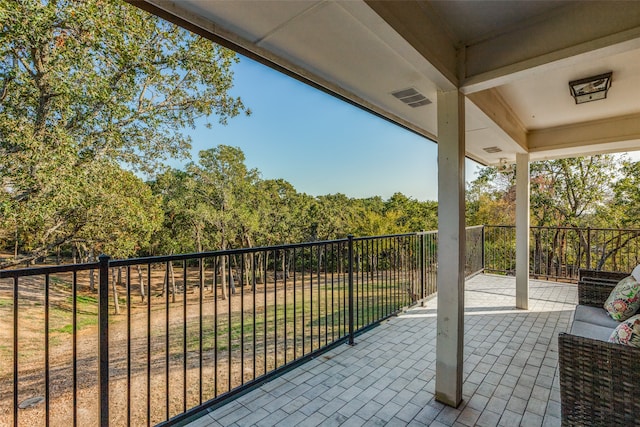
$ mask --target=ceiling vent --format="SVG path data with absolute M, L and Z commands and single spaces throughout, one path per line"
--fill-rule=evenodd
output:
M 414 108 L 419 107 L 425 105 L 431 104 L 430 100 L 413 88 L 409 88 L 390 93 L 395 97 L 406 104 Z
M 484 151 L 488 153 L 497 153 L 502 151 L 503 150 L 496 146 L 491 146 L 493 147 L 487 147 L 483 148 Z

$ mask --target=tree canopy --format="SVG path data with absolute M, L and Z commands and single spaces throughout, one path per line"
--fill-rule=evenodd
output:
M 368 235 L 408 232 L 417 224 L 428 230 L 435 227 L 435 202 L 420 202 L 398 193 L 386 201 L 378 197 L 367 199 L 350 198 L 343 194 L 331 194 L 314 197 L 296 191 L 292 184 L 282 179 L 262 179 L 258 170 L 246 168 L 243 151 L 236 147 L 221 145 L 199 152 L 199 160 L 188 165 L 185 171 L 171 169 L 149 184 L 156 195 L 162 198 L 165 217 L 164 228 L 151 239 L 154 253 L 171 253 L 271 245 L 343 238 L 349 234 Z
M 0 269 L 32 260 L 60 250 L 73 251 L 86 260 L 102 251 L 116 257 L 198 251 L 343 238 L 348 234 L 375 235 L 431 230 L 437 228 L 437 202 L 415 200 L 398 192 L 385 201 L 381 197 L 351 198 L 342 193 L 313 196 L 297 192 L 292 184 L 282 179 L 263 179 L 258 170 L 247 168 L 243 151 L 217 141 L 181 170 L 165 167 L 166 158 L 188 158 L 190 146 L 189 129 L 204 121 L 207 126 L 222 125 L 235 116 L 250 113 L 241 100 L 232 94 L 235 53 L 118 0 L 0 0 L 0 249 L 14 253 L 0 262 Z M 608 155 L 531 163 L 531 225 L 581 227 L 640 227 L 640 163 Z M 515 173 L 503 174 L 486 167 L 467 188 L 467 224 L 514 224 Z
M 152 173 L 158 171 L 165 159 L 187 157 L 191 139 L 184 130 L 195 126 L 197 118 L 222 123 L 241 113 L 250 113 L 240 99 L 229 94 L 233 81 L 232 64 L 238 60 L 235 53 L 125 3 L 111 0 L 0 0 L 0 213 L 0 226 L 30 258 L 44 255 L 54 247 L 80 241 L 87 244 L 96 238 L 86 239 L 87 234 L 112 236 L 124 229 L 143 234 L 156 229 L 162 220 L 156 208 L 141 209 L 134 224 L 125 224 L 126 215 L 118 217 L 118 221 L 108 221 L 108 206 L 115 210 L 132 190 L 141 199 L 140 206 L 150 207 L 157 202 L 139 179 L 124 170 Z M 132 243 L 114 253 L 131 256 L 139 245 Z M 106 216 L 95 218 L 98 205 Z M 101 229 L 96 229 L 96 219 L 106 219 L 99 222 Z M 94 242 L 97 251 L 102 243 Z
M 596 155 L 598 156 L 531 162 L 530 167 L 530 186 L 531 226 L 598 227 L 604 228 L 633 227 L 640 227 L 640 210 L 636 209 L 640 187 L 640 162 L 631 162 L 628 158 L 609 155 Z M 467 188 L 467 223 L 471 225 L 478 224 L 513 225 L 515 221 L 515 171 L 510 173 L 500 173 L 494 168 L 485 168 Z

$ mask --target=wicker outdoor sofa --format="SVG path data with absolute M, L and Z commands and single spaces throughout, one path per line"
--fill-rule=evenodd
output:
M 603 326 L 596 323 L 607 323 L 605 310 L 601 308 L 618 281 L 630 274 L 626 273 L 580 270 L 578 284 L 579 304 L 576 308 L 571 333 L 561 333 L 558 338 L 559 356 L 559 369 L 562 415 L 562 426 L 615 425 L 625 426 L 640 425 L 640 348 L 607 342 L 605 338 L 606 331 Z M 599 315 L 598 309 L 602 309 L 604 318 Z M 585 312 L 590 318 L 585 324 Z M 594 325 L 587 324 L 595 317 Z M 609 317 L 608 322 L 618 323 Z M 599 338 L 587 338 L 594 334 Z

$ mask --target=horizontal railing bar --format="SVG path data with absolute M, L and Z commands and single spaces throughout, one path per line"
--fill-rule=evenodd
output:
M 99 263 L 74 264 L 66 264 L 53 266 L 33 267 L 19 269 L 5 270 L 0 270 L 0 279 L 9 278 L 51 274 L 73 272 L 95 269 L 99 269 Z
M 599 231 L 622 232 L 640 233 L 640 229 L 626 228 L 607 228 L 585 227 L 558 226 L 557 226 L 530 226 L 531 230 L 537 229 L 550 230 L 563 230 Z M 494 228 L 508 228 L 515 229 L 515 225 L 485 225 L 483 226 L 476 226 L 466 227 L 469 229 L 477 227 Z
M 418 235 L 421 233 L 415 233 L 417 232 L 412 233 L 406 233 L 376 236 L 375 236 L 353 237 L 354 242 L 361 241 L 367 241 L 380 239 L 384 238 L 388 238 L 409 237 Z
M 339 239 L 335 240 L 330 240 L 271 246 L 267 246 L 247 248 L 221 250 L 183 254 L 144 257 L 119 260 L 114 260 L 110 262 L 110 267 L 118 267 L 141 264 L 145 264 L 164 263 L 173 261 L 194 260 L 198 260 L 204 258 L 208 258 L 264 252 L 276 250 L 282 250 L 302 248 L 327 245 L 346 242 L 348 239 Z
M 108 262 L 110 267 L 120 267 L 144 264 L 164 263 L 173 261 L 196 260 L 207 258 L 231 255 L 238 255 L 250 253 L 327 245 L 339 243 L 346 243 L 348 239 L 344 239 L 328 240 L 290 244 L 233 249 L 198 252 L 184 254 L 153 256 L 124 259 L 116 260 L 112 259 Z M 99 268 L 99 262 L 93 263 L 69 264 L 50 266 L 21 268 L 21 269 L 0 270 L 0 279 L 7 278 L 71 272 L 91 270 Z M 411 233 L 394 234 L 377 236 L 354 237 L 354 241 L 367 241 L 385 238 L 392 238 L 438 234 L 436 230 Z M 466 227 L 467 230 L 484 227 L 481 225 Z M 510 226 L 490 226 L 493 227 L 512 227 Z

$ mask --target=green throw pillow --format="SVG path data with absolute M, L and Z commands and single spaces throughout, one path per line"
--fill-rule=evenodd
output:
M 621 280 L 615 287 L 605 302 L 604 307 L 612 318 L 619 321 L 623 321 L 633 316 L 640 307 L 640 285 L 631 275 Z
M 635 347 L 640 347 L 640 315 L 635 315 L 618 325 L 609 338 L 609 342 L 627 345 Z

